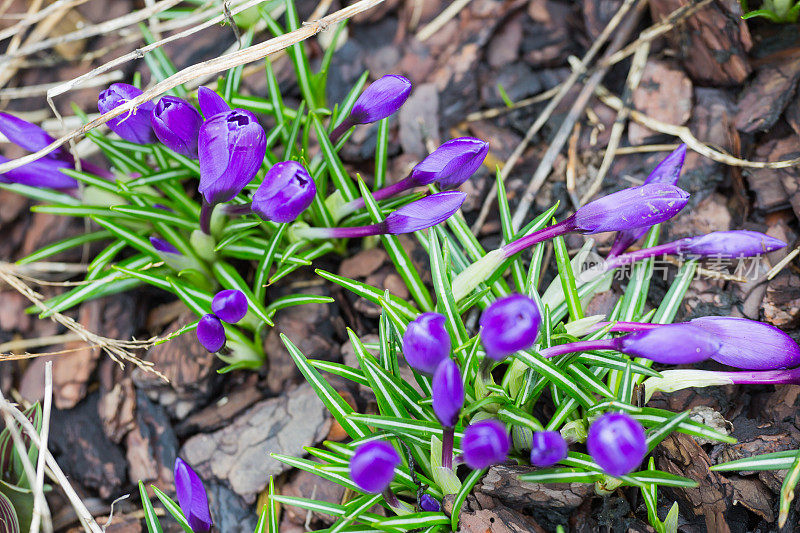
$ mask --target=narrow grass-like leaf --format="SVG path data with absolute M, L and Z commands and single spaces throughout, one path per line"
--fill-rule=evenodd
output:
M 731 471 L 763 471 L 782 470 L 789 469 L 793 464 L 798 453 L 798 450 L 788 450 L 784 451 L 768 453 L 712 465 L 709 470 L 722 472 Z
M 160 523 L 147 493 L 147 491 L 142 481 L 139 481 L 138 485 L 143 507 L 145 522 L 149 533 L 163 533 Z
M 665 438 L 673 431 L 677 429 L 684 420 L 688 419 L 691 413 L 689 410 L 681 413 L 678 413 L 663 424 L 656 427 L 653 431 L 648 434 L 647 438 L 648 452 L 650 452 Z
M 44 247 L 17 261 L 17 265 L 24 265 L 36 262 L 46 258 L 92 242 L 107 239 L 111 237 L 111 233 L 105 230 L 102 230 L 63 239 Z
M 478 469 L 470 472 L 465 479 L 460 490 L 455 496 L 451 518 L 451 527 L 452 531 L 459 531 L 459 519 L 461 509 L 467 497 L 471 492 L 474 486 L 485 474 L 488 469 Z
M 186 533 L 193 533 L 192 529 L 185 517 L 179 505 L 163 492 L 154 485 L 150 485 L 154 492 L 154 493 L 162 503 L 167 511 L 178 523 Z
M 321 277 L 337 284 L 349 290 L 358 296 L 362 297 L 375 304 L 380 305 L 384 295 L 384 291 L 376 288 L 364 283 L 344 277 L 319 269 L 314 271 Z M 402 299 L 394 295 L 390 295 L 388 300 L 384 302 L 396 311 L 411 320 L 415 319 L 421 312 Z

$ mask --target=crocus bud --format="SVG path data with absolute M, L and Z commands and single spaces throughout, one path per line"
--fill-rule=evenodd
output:
M 525 295 L 513 294 L 497 300 L 487 307 L 480 317 L 480 335 L 487 356 L 498 361 L 516 352 L 530 347 L 536 342 L 541 321 L 541 314 L 534 301 Z
M 613 476 L 620 476 L 630 473 L 640 465 L 647 452 L 646 436 L 642 425 L 625 413 L 606 413 L 593 422 L 589 429 L 587 441 L 587 449 L 593 460 L 607 473 Z
M 252 179 L 258 171 L 266 153 L 266 134 L 253 113 L 239 108 L 224 113 L 220 113 L 205 121 L 200 130 L 198 146 L 200 169 L 200 181 L 199 190 L 203 195 L 207 203 L 213 205 L 230 200 L 238 194 Z
M 457 364 L 447 357 L 439 364 L 434 373 L 432 381 L 432 397 L 433 409 L 442 425 L 446 427 L 453 427 L 458 419 L 458 415 L 464 403 L 465 395 L 461 374 Z
M 273 165 L 266 174 L 263 181 L 253 196 L 252 209 L 262 219 L 281 223 L 292 222 L 312 203 L 316 192 L 315 183 L 305 168 L 299 163 L 295 161 L 284 161 Z
M 619 337 L 613 341 L 623 353 L 633 356 L 646 358 L 656 362 L 670 364 L 687 364 L 702 361 L 714 356 L 722 346 L 719 338 L 690 323 L 678 323 L 665 325 Z
M 385 75 L 368 86 L 356 101 L 349 116 L 348 121 L 352 124 L 363 124 L 375 122 L 393 114 L 404 104 L 410 94 L 412 84 L 407 78 L 397 75 Z
M 7 113 L 0 112 L 0 132 L 11 142 L 22 148 L 31 152 L 35 152 L 47 146 L 56 140 L 44 130 L 36 125 Z M 45 158 L 55 159 L 73 163 L 73 158 L 69 152 L 62 146 L 49 153 Z
M 73 178 L 61 172 L 61 169 L 72 168 L 72 164 L 62 160 L 54 159 L 44 157 L 8 171 L 0 175 L 0 182 L 18 183 L 33 187 L 44 187 L 56 189 L 69 189 L 77 187 L 77 181 Z M 0 155 L 0 164 L 4 163 L 10 160 Z
M 421 372 L 432 374 L 441 362 L 450 355 L 451 345 L 451 339 L 445 327 L 445 317 L 438 313 L 431 312 L 422 314 L 409 324 L 403 336 L 402 348 L 405 359 L 412 368 Z
M 735 231 L 717 231 L 701 236 L 682 239 L 676 242 L 678 253 L 690 256 L 716 256 L 736 258 L 741 257 L 750 257 L 771 252 L 786 246 L 785 242 L 762 233 L 753 231 L 739 230 Z
M 548 467 L 557 463 L 567 457 L 567 444 L 559 431 L 538 431 L 533 433 L 530 458 L 532 465 L 540 467 Z
M 420 498 L 419 502 L 421 510 L 427 512 L 437 512 L 441 511 L 441 505 L 439 501 L 431 495 L 427 494 L 423 494 Z
M 179 250 L 173 245 L 167 241 L 159 237 L 151 236 L 149 239 L 152 245 L 156 250 L 160 252 L 172 254 L 181 255 Z
M 385 441 L 378 440 L 365 443 L 357 448 L 350 462 L 350 471 L 352 480 L 359 488 L 365 492 L 377 494 L 387 490 L 395 474 L 395 469 L 401 462 L 400 456 L 392 445 Z
M 206 119 L 209 119 L 217 114 L 230 111 L 230 107 L 224 99 L 214 91 L 206 87 L 202 86 L 198 88 L 198 101 L 201 108 L 202 112 Z
M 391 234 L 398 234 L 409 233 L 429 228 L 446 220 L 458 210 L 466 199 L 466 194 L 459 191 L 449 191 L 433 194 L 408 204 L 389 214 L 384 221 L 387 232 Z
M 205 314 L 198 322 L 196 333 L 198 339 L 205 349 L 212 353 L 217 352 L 225 346 L 226 338 L 224 328 L 219 318 L 213 314 Z
M 197 147 L 199 131 L 203 121 L 201 115 L 193 106 L 184 100 L 173 96 L 164 96 L 157 103 L 152 113 L 152 128 L 157 138 L 166 146 L 177 153 L 192 158 L 197 158 Z
M 670 154 L 653 170 L 643 184 L 659 184 L 677 185 L 678 180 L 684 163 L 686 152 L 686 144 L 681 144 L 677 149 Z M 646 233 L 650 226 L 645 226 L 638 228 L 621 231 L 616 237 L 608 256 L 613 257 L 623 252 Z
M 238 322 L 246 315 L 248 308 L 248 302 L 243 292 L 233 289 L 219 291 L 212 299 L 212 311 L 219 319 L 232 324 Z
M 579 209 L 569 218 L 573 231 L 589 234 L 650 226 L 666 221 L 676 215 L 688 202 L 689 194 L 675 185 L 649 184 L 622 190 L 589 203 Z
M 458 187 L 473 175 L 481 166 L 488 152 L 488 143 L 479 139 L 468 137 L 460 137 L 444 143 L 414 167 L 408 179 L 415 186 L 427 185 L 435 183 L 440 189 L 453 189 Z
M 461 448 L 463 452 L 463 459 L 471 469 L 481 469 L 505 461 L 510 447 L 510 438 L 504 425 L 497 420 L 489 419 L 472 424 L 466 428 L 461 443 Z
M 125 140 L 136 143 L 143 144 L 155 142 L 155 137 L 151 123 L 151 114 L 155 107 L 152 101 L 147 101 L 129 112 L 108 121 L 107 124 L 111 130 Z M 104 114 L 121 105 L 141 95 L 143 91 L 131 85 L 122 83 L 115 83 L 100 93 L 98 101 L 98 110 Z
M 741 369 L 758 370 L 772 370 L 800 366 L 800 348 L 794 340 L 781 330 L 768 324 L 743 318 L 714 316 L 707 316 L 691 320 L 689 324 L 713 335 L 719 342 L 717 349 L 710 357 L 720 363 Z
M 174 466 L 174 481 L 179 505 L 193 532 L 198 533 L 207 533 L 212 528 L 212 521 L 206 491 L 200 478 L 188 464 L 180 458 L 176 458 Z

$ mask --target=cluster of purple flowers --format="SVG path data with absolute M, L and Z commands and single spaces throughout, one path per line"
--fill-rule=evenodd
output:
M 230 289 L 218 292 L 212 300 L 212 313 L 205 314 L 198 322 L 196 333 L 199 342 L 210 352 L 218 352 L 224 349 L 226 342 L 226 337 L 223 322 L 235 324 L 244 318 L 248 310 L 248 304 L 245 294 L 238 290 Z

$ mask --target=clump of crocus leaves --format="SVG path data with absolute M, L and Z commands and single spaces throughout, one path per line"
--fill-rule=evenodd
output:
M 0 186 L 41 201 L 35 211 L 91 218 L 93 231 L 51 245 L 21 260 L 30 263 L 90 243 L 104 243 L 83 284 L 46 302 L 50 313 L 146 283 L 175 294 L 199 317 L 184 329 L 233 368 L 260 368 L 264 363 L 263 338 L 275 312 L 287 306 L 332 300 L 298 293 L 270 300 L 266 287 L 325 254 L 344 253 L 380 241 L 406 284 L 410 299 L 319 269 L 316 274 L 381 307 L 378 343 L 366 344 L 349 330 L 358 366 L 308 358 L 285 336 L 282 340 L 298 367 L 350 438 L 307 450 L 313 459 L 281 454 L 274 458 L 352 489 L 348 502 L 336 503 L 279 495 L 267 479 L 269 501 L 331 514 L 335 531 L 388 530 L 457 530 L 461 504 L 489 467 L 502 464 L 530 465 L 523 481 L 593 483 L 601 495 L 622 485 L 640 489 L 651 525 L 659 532 L 674 530 L 677 506 L 663 520 L 658 514 L 658 487 L 693 487 L 696 481 L 656 470 L 648 454 L 673 430 L 723 443 L 734 439 L 687 417 L 637 403 L 637 393 L 731 383 L 798 383 L 800 349 L 777 328 L 743 319 L 708 317 L 672 324 L 699 262 L 706 256 L 749 257 L 779 249 L 784 243 L 755 232 L 720 232 L 659 244 L 661 226 L 685 207 L 690 197 L 677 184 L 686 151 L 681 146 L 647 176 L 644 184 L 608 194 L 555 221 L 558 205 L 540 214 L 522 228 L 513 228 L 503 180 L 497 173 L 503 245 L 486 252 L 458 212 L 466 194 L 455 190 L 483 165 L 492 140 L 463 137 L 446 141 L 403 176 L 388 176 L 386 159 L 392 117 L 414 90 L 407 78 L 389 74 L 367 86 L 365 73 L 343 101 L 328 109 L 323 95 L 333 44 L 316 73 L 311 71 L 302 44 L 290 49 L 302 97 L 298 106 L 285 103 L 269 61 L 266 65 L 268 94 L 263 97 L 239 94 L 240 69 L 231 70 L 215 89 L 204 87 L 191 94 L 182 87 L 108 123 L 115 137 L 92 131 L 87 134 L 109 160 L 105 169 L 77 159 L 64 149 L 3 175 Z M 156 496 L 187 531 L 209 531 L 213 520 L 200 476 L 180 458 L 175 465 L 177 503 L 156 488 Z M 618 232 L 606 262 L 596 272 L 574 272 L 563 235 Z M 337 154 L 355 128 L 374 128 L 378 137 L 373 175 L 350 173 Z M 608 316 L 584 317 L 583 305 L 623 266 L 632 268 L 623 294 Z M 666 254 L 687 258 L 656 308 L 647 307 L 654 258 Z M 359 414 L 326 382 L 325 373 L 341 376 L 374 392 L 378 413 Z M 53 139 L 34 125 L 2 113 L 0 132 L 26 150 L 39 150 Z M 99 95 L 98 110 L 105 112 L 142 93 L 132 85 L 114 84 Z M 410 233 L 429 254 L 429 273 L 417 272 L 396 235 Z M 552 243 L 558 275 L 549 288 L 540 284 L 547 243 Z M 670 368 L 711 359 L 732 368 L 724 373 Z M 300 23 L 292 2 L 287 2 L 286 27 L 267 17 L 273 33 L 296 29 Z M 276 505 L 265 505 L 257 531 L 277 531 Z M 149 523 L 158 522 L 143 485 L 139 486 Z M 442 499 L 453 494 L 452 512 L 443 513 Z M 161 55 L 158 76 L 174 70 Z M 410 366 L 412 383 L 400 371 Z

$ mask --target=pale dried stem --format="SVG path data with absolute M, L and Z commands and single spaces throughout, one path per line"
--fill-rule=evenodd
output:
M 62 137 L 39 151 L 5 163 L 0 164 L 0 173 L 5 173 L 12 169 L 39 159 L 66 143 L 105 123 L 114 118 L 128 113 L 145 102 L 151 100 L 173 88 L 197 78 L 221 72 L 237 66 L 256 61 L 315 35 L 329 26 L 340 22 L 381 3 L 385 0 L 360 0 L 360 1 L 318 20 L 306 24 L 294 31 L 247 48 L 187 67 L 144 91 L 141 95 L 117 107 Z
M 609 141 L 601 165 L 593 182 L 580 200 L 580 206 L 588 201 L 600 190 L 603 181 L 613 163 L 617 149 L 620 144 L 631 109 L 631 102 L 634 92 L 640 84 L 650 49 L 650 43 L 646 40 L 636 51 L 633 57 L 622 98 L 624 106 L 618 113 L 611 130 Z
M 0 409 L 3 413 L 4 418 L 8 415 L 12 416 L 22 427 L 33 443 L 45 457 L 46 464 L 52 473 L 55 480 L 61 487 L 77 514 L 82 524 L 92 533 L 104 533 L 70 484 L 68 480 L 50 452 L 42 446 L 42 440 L 34 427 L 25 415 L 15 406 L 8 402 L 0 390 Z M 14 427 L 14 424 L 6 423 L 10 427 Z
M 17 339 L 5 342 L 0 344 L 0 353 L 4 354 L 8 352 L 17 352 L 24 350 L 74 341 L 81 340 L 80 336 L 74 333 L 39 337 L 28 339 Z
M 448 22 L 452 19 L 473 0 L 454 0 L 437 16 L 417 32 L 416 37 L 418 41 L 423 42 L 440 30 Z
M 24 17 L 20 22 L 10 27 L 0 31 L 0 40 L 3 40 L 23 32 L 27 28 L 52 14 L 61 10 L 61 8 L 70 9 L 86 2 L 90 0 L 57 0 L 43 9 Z
M 553 112 L 581 76 L 581 73 L 573 72 L 560 86 L 555 96 L 548 104 L 527 131 L 524 137 L 516 147 L 503 166 L 500 174 L 506 180 L 522 156 L 528 145 L 533 138 L 549 119 Z M 637 0 L 626 0 L 581 60 L 585 68 L 596 56 L 619 25 L 624 19 L 628 12 Z M 494 182 L 483 204 L 476 221 L 472 227 L 473 233 L 477 233 L 486 221 L 497 192 L 497 186 Z
M 44 500 L 44 491 L 43 493 L 46 454 L 42 450 L 47 450 L 52 403 L 53 387 L 52 361 L 45 362 L 45 386 L 41 432 L 41 445 L 37 460 L 37 467 L 35 484 L 33 489 L 35 494 L 42 494 L 41 500 Z M 52 521 L 49 510 L 45 502 L 44 514 L 41 506 L 42 502 L 37 498 L 34 502 L 34 506 L 30 530 L 30 533 L 38 533 L 39 529 L 39 522 L 43 519 L 43 529 L 45 533 L 52 533 L 53 529 Z

